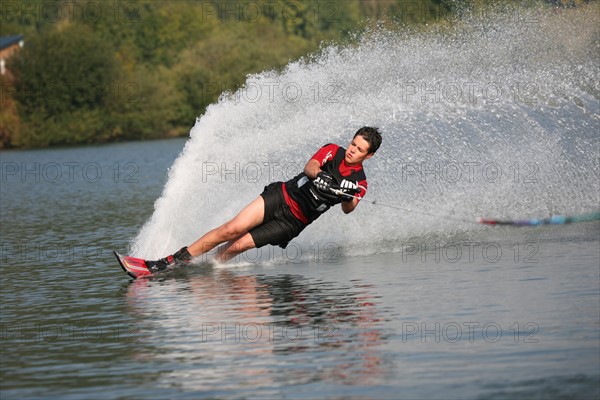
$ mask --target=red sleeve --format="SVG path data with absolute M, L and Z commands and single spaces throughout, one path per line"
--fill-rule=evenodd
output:
M 315 160 L 319 162 L 321 168 L 327 161 L 332 160 L 335 155 L 339 147 L 338 145 L 334 144 L 326 144 L 317 151 L 311 158 L 311 160 Z

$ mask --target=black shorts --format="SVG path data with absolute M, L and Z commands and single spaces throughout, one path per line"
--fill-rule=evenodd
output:
M 275 245 L 285 248 L 292 239 L 299 235 L 302 230 L 307 226 L 295 217 L 287 204 L 283 195 L 282 182 L 276 182 L 265 186 L 264 190 L 261 194 L 264 200 L 265 206 L 263 223 L 249 230 L 257 249 L 268 244 Z

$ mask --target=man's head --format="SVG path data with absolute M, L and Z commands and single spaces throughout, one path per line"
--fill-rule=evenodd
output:
M 371 158 L 381 145 L 382 139 L 381 135 L 378 130 L 378 128 L 365 126 L 359 129 L 355 134 L 351 142 L 346 151 L 345 160 L 347 164 L 352 165 L 361 163 L 365 160 Z

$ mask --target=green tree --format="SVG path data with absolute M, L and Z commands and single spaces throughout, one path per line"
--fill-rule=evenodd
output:
M 71 143 L 89 142 L 101 130 L 108 124 L 107 118 L 99 111 L 108 108 L 110 102 L 114 79 L 118 75 L 119 67 L 113 47 L 95 34 L 89 26 L 74 24 L 62 24 L 44 34 L 32 37 L 22 51 L 10 59 L 8 68 L 15 74 L 16 98 L 21 107 L 21 115 L 25 123 L 31 123 L 33 129 L 40 129 L 38 134 L 30 137 L 32 144 Z M 90 125 L 82 124 L 83 120 Z
M 18 146 L 20 142 L 20 120 L 18 114 L 16 102 L 10 94 L 10 92 L 13 87 L 12 83 L 4 75 L 0 75 L 0 85 L 2 89 L 2 94 L 0 97 L 0 149 L 9 147 Z
M 176 1 L 172 2 L 152 2 L 140 4 L 140 18 L 139 23 L 135 24 L 135 43 L 142 61 L 151 65 L 161 65 L 172 66 L 177 60 L 180 52 L 195 42 L 206 39 L 215 26 L 214 21 L 207 19 L 204 12 L 206 4 L 183 1 Z
M 17 55 L 9 60 L 9 69 L 14 72 L 16 81 L 19 87 L 17 100 L 31 111 L 43 111 L 49 116 L 56 115 L 80 109 L 94 109 L 106 105 L 107 96 L 118 67 L 112 46 L 96 36 L 89 27 L 77 24 L 70 24 L 42 35 L 33 37 Z

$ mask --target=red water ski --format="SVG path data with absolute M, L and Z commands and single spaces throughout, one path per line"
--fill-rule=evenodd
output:
M 153 274 L 148 270 L 146 263 L 144 259 L 121 255 L 115 251 L 114 253 L 120 265 L 126 273 L 134 279 L 139 278 L 145 276 L 149 276 Z

